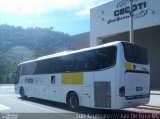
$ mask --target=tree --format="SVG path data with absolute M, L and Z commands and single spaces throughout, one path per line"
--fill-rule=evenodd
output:
M 21 27 L 17 27 L 11 26 L 4 24 L 5 25 L 0 25 L 0 63 L 0 83 L 13 83 L 14 81 L 14 77 L 17 65 L 19 63 L 23 61 L 29 60 L 42 56 L 59 52 L 66 50 L 70 50 L 69 49 L 71 38 L 69 35 L 62 32 L 54 31 L 53 27 L 47 28 L 40 28 L 36 27 L 36 28 L 31 27 L 25 29 Z

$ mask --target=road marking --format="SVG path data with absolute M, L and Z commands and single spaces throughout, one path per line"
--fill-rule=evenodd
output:
M 48 109 L 42 108 L 44 107 L 37 106 L 30 104 L 19 101 L 18 101 L 14 99 L 12 99 L 7 97 L 8 100 L 9 98 L 9 100 L 17 102 L 25 105 L 37 108 L 47 111 L 51 113 L 58 113 L 56 112 Z
M 0 94 L 0 96 L 4 96 L 2 97 L 7 96 L 15 96 L 13 97 L 17 96 L 18 97 L 20 95 L 16 94 Z
M 4 105 L 0 104 L 0 111 L 3 110 L 9 110 L 10 108 Z
M 74 119 L 76 118 L 70 115 L 71 116 L 69 116 L 62 113 L 60 113 L 47 109 L 37 106 L 26 103 L 19 101 L 18 101 L 14 99 L 12 99 L 7 97 L 8 100 L 9 98 L 9 100 L 17 102 L 23 104 L 34 107 L 47 111 L 49 111 L 51 113 L 55 113 L 64 117 L 68 117 Z M 68 114 L 69 114 L 69 113 L 68 112 Z

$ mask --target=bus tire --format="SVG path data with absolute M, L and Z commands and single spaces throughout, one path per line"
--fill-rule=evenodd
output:
M 25 95 L 25 91 L 23 87 L 20 88 L 20 93 L 21 99 L 26 99 L 28 97 Z
M 79 108 L 79 100 L 77 94 L 74 92 L 70 92 L 67 97 L 67 104 L 70 109 L 74 111 L 77 111 Z

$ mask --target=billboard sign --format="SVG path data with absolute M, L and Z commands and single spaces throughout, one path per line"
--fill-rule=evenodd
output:
M 130 9 L 129 0 L 115 0 L 97 7 L 90 10 L 90 32 L 91 30 L 90 36 L 91 40 L 95 40 L 99 37 L 109 36 L 115 34 L 121 33 L 129 31 L 129 21 L 130 13 L 129 15 Z M 160 6 L 160 0 L 132 0 L 133 2 L 132 8 L 133 10 L 133 26 L 134 30 L 146 28 L 158 25 L 160 25 L 160 9 L 159 4 Z

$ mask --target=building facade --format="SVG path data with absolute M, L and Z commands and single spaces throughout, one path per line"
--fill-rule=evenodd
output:
M 129 16 L 130 18 L 129 9 L 129 0 L 114 0 L 114 1 L 104 4 L 95 8 L 91 9 L 90 14 L 90 34 L 89 32 L 81 34 L 74 36 L 74 45 L 75 49 L 80 49 L 86 47 L 90 47 L 114 41 L 119 41 L 117 40 L 125 41 L 129 41 Z M 160 75 L 159 71 L 160 63 L 159 64 L 160 58 L 160 52 L 159 54 L 160 49 L 159 44 L 160 46 L 160 9 L 159 4 L 160 6 L 160 0 L 133 0 L 133 4 L 132 8 L 134 12 L 133 20 L 134 28 L 134 43 L 138 44 L 148 49 L 149 53 L 150 64 L 151 76 L 151 89 L 154 90 L 160 90 Z M 89 37 L 83 37 L 85 36 L 91 36 Z
M 75 35 L 72 36 L 71 46 L 71 50 L 76 50 L 84 48 L 90 47 L 90 32 L 87 32 L 83 33 Z

